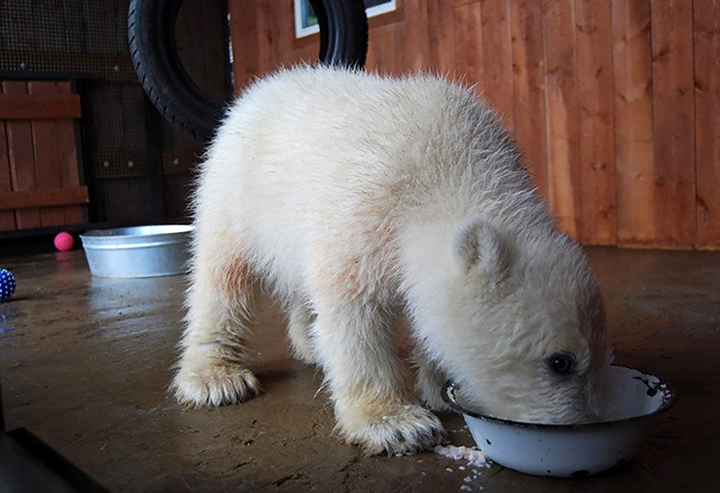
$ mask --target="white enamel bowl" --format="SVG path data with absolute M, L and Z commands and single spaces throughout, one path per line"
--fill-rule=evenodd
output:
M 626 463 L 635 456 L 650 418 L 672 407 L 675 400 L 675 393 L 669 385 L 657 377 L 632 369 L 613 365 L 606 371 L 602 380 L 602 421 L 594 423 L 559 425 L 526 423 L 506 420 L 474 412 L 465 408 L 456 392 L 456 388 L 450 381 L 444 386 L 442 397 L 455 410 L 463 414 L 468 427 L 479 449 L 488 457 L 500 465 L 522 472 L 534 475 L 561 477 L 576 477 L 596 474 Z

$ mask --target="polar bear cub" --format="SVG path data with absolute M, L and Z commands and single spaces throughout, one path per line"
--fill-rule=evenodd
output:
M 516 420 L 563 423 L 593 420 L 593 385 L 597 372 L 609 362 L 600 292 L 580 248 L 559 232 L 521 165 L 520 152 L 494 114 L 463 87 L 434 76 L 383 77 L 345 69 L 301 67 L 282 71 L 254 83 L 228 111 L 202 166 L 194 200 L 195 229 L 187 318 L 179 367 L 172 385 L 179 401 L 193 406 L 239 403 L 258 394 L 261 385 L 248 367 L 249 325 L 255 280 L 272 290 L 288 312 L 288 337 L 297 358 L 321 366 L 334 406 L 340 437 L 372 454 L 411 452 L 432 447 L 443 439 L 443 425 L 427 407 L 442 411 L 441 384 L 452 378 L 466 401 L 490 414 Z M 398 314 L 408 317 L 415 344 L 417 382 L 413 390 L 397 353 L 397 335 L 393 323 Z

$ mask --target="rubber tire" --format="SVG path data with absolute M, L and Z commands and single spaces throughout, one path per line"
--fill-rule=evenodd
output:
M 162 115 L 174 125 L 187 132 L 198 140 L 207 141 L 211 139 L 224 113 L 224 104 L 211 100 L 195 83 L 184 67 L 178 54 L 175 39 L 175 23 L 183 0 L 130 0 L 128 14 L 128 40 L 134 67 L 142 86 L 150 100 Z M 364 65 L 367 50 L 368 27 L 363 0 L 310 0 L 318 18 L 321 39 L 319 57 L 320 63 L 360 68 Z

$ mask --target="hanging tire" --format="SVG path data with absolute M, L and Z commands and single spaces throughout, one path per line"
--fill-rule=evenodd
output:
M 162 115 L 175 125 L 200 140 L 207 141 L 212 137 L 224 111 L 224 105 L 212 100 L 197 86 L 185 69 L 179 57 L 175 40 L 175 23 L 183 0 L 130 0 L 128 14 L 128 38 L 133 64 L 141 84 L 148 97 Z M 367 48 L 368 25 L 362 0 L 310 0 L 318 19 L 321 39 L 319 57 L 321 63 L 361 68 L 364 64 Z

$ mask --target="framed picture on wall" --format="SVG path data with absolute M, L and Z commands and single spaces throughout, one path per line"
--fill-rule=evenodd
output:
M 319 32 L 318 20 L 309 0 L 294 0 L 295 32 L 296 38 L 308 36 Z M 367 18 L 391 12 L 396 10 L 396 0 L 364 0 L 366 10 Z

